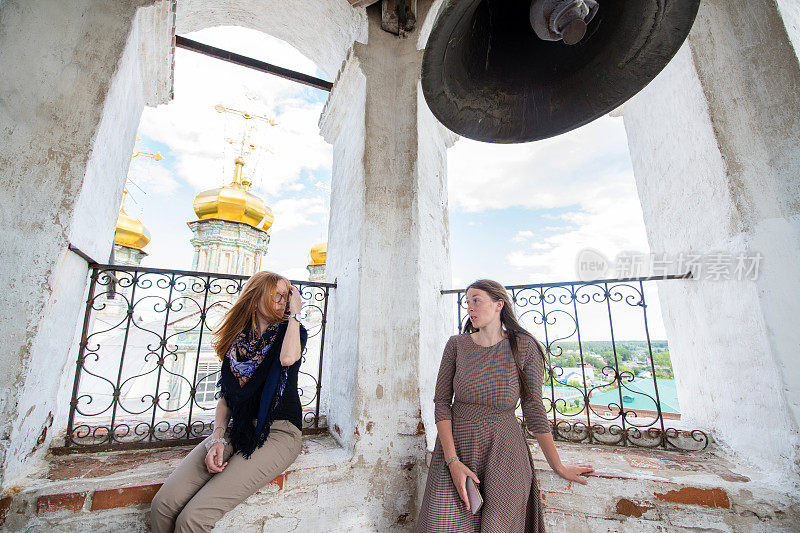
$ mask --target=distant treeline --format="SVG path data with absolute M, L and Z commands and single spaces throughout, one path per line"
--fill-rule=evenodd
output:
M 622 340 L 613 342 L 609 341 L 582 341 L 580 345 L 582 349 L 583 362 L 590 365 L 599 371 L 608 366 L 613 368 L 617 365 L 621 371 L 628 371 L 635 375 L 641 371 L 650 371 L 650 366 L 648 345 L 647 341 Z M 552 354 L 551 361 L 552 365 L 564 368 L 577 366 L 581 361 L 581 355 L 578 341 L 555 341 L 548 347 Z M 674 377 L 668 348 L 667 340 L 650 341 L 650 349 L 653 355 L 653 363 L 656 368 L 656 377 L 670 379 Z M 573 349 L 576 353 L 566 353 Z
M 646 340 L 617 340 L 613 344 L 616 348 L 618 354 L 629 352 L 647 352 L 648 346 Z M 585 352 L 603 353 L 607 351 L 612 352 L 612 341 L 582 341 L 580 344 Z M 571 349 L 577 351 L 579 346 L 578 341 L 556 341 L 550 346 L 551 350 L 555 351 L 557 346 L 565 350 Z M 650 343 L 653 353 L 664 351 L 668 351 L 668 344 L 666 340 L 651 340 Z

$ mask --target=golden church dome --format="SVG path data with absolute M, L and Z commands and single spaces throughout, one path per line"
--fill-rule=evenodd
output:
M 271 211 L 260 198 L 248 192 L 251 182 L 242 180 L 242 169 L 245 163 L 240 156 L 235 161 L 235 168 L 234 179 L 229 185 L 200 192 L 194 199 L 193 208 L 199 220 L 214 219 L 245 223 L 253 227 L 266 230 L 271 225 L 273 217 Z M 259 227 L 263 220 L 267 228 Z M 265 217 L 270 217 L 268 226 Z
M 311 264 L 317 265 L 326 263 L 327 246 L 327 242 L 323 242 L 315 245 L 311 247 L 310 254 L 311 260 Z
M 118 245 L 141 250 L 150 242 L 151 238 L 149 230 L 137 219 L 128 216 L 124 209 L 124 201 L 128 191 L 124 191 L 122 206 L 120 208 L 116 226 L 114 242 Z
M 267 205 L 266 209 L 266 213 L 262 225 L 262 229 L 267 232 L 271 227 L 273 223 L 274 219 L 274 215 L 271 209 Z

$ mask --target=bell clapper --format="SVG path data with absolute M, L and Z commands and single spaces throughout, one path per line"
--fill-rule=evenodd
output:
M 565 44 L 572 45 L 577 44 L 585 35 L 588 24 L 595 16 L 599 8 L 597 0 L 532 0 L 529 14 L 531 25 L 538 37 L 544 40 L 553 41 L 563 40 Z

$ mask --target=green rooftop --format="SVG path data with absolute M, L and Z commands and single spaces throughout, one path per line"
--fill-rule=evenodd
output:
M 630 409 L 656 411 L 654 384 L 652 378 L 640 378 L 628 383 L 623 383 L 622 390 L 623 408 Z M 674 379 L 657 379 L 658 391 L 662 412 L 680 414 L 680 410 Z M 596 391 L 590 398 L 590 404 L 606 406 L 610 404 L 619 404 L 619 390 L 616 388 L 602 392 Z

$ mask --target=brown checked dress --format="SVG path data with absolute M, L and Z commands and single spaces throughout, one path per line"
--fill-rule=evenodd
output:
M 417 527 L 417 532 L 482 532 L 544 532 L 541 501 L 529 451 L 520 425 L 515 415 L 515 407 L 520 397 L 520 384 L 509 342 L 506 338 L 489 348 L 477 345 L 467 333 L 450 337 L 445 348 L 438 375 L 435 394 L 435 422 L 451 419 L 456 453 L 462 462 L 475 473 L 480 481 L 478 487 L 484 500 L 481 510 L 473 516 L 459 497 L 446 464 L 440 439 L 436 439 Z M 534 433 L 551 432 L 541 397 L 544 365 L 539 347 L 533 339 L 522 335 L 520 342 L 524 378 L 535 397 L 523 401 L 522 408 L 528 429 Z

